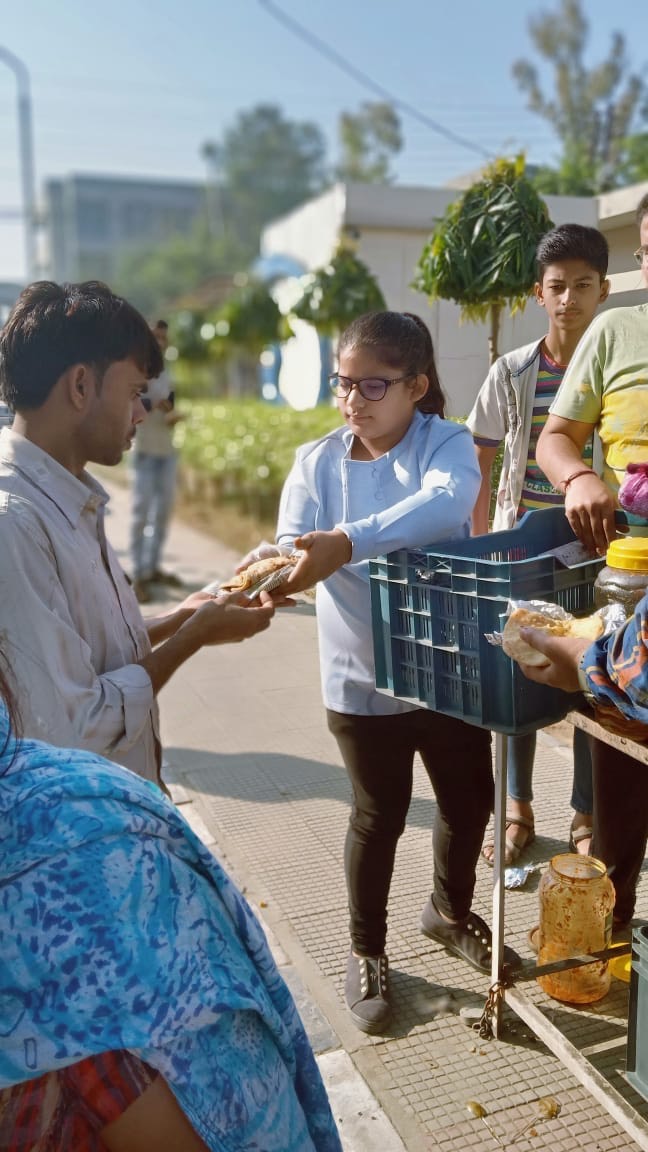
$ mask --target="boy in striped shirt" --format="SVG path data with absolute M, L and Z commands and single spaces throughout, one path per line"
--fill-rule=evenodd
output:
M 542 237 L 536 252 L 538 279 L 534 288 L 536 302 L 548 312 L 548 332 L 541 340 L 506 353 L 493 364 L 466 422 L 473 434 L 483 480 L 473 513 L 473 536 L 488 533 L 492 480 L 492 469 L 500 444 L 504 442 L 503 463 L 498 485 L 493 530 L 512 528 L 527 511 L 564 503 L 564 497 L 541 472 L 536 461 L 536 444 L 569 362 L 580 339 L 609 293 L 607 240 L 597 229 L 576 224 L 561 224 Z M 532 776 L 535 747 L 535 732 L 508 738 L 509 766 L 505 865 L 513 863 L 534 838 Z M 570 850 L 588 852 L 591 838 L 591 763 L 585 738 L 575 729 L 573 807 L 575 812 L 570 829 Z M 592 444 L 590 439 L 583 452 L 583 467 L 592 467 Z M 483 851 L 486 862 L 493 863 L 494 845 L 487 842 Z

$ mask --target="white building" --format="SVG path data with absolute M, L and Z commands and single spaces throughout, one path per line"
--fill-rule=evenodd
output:
M 488 332 L 485 324 L 461 323 L 459 307 L 443 300 L 430 306 L 426 297 L 410 288 L 422 249 L 437 219 L 461 193 L 457 188 L 428 188 L 384 185 L 339 184 L 264 228 L 261 245 L 262 258 L 286 257 L 310 271 L 326 264 L 344 234 L 356 240 L 358 254 L 376 276 L 389 309 L 417 312 L 428 323 L 433 337 L 440 378 L 448 399 L 449 415 L 467 415 L 488 369 Z M 612 294 L 606 307 L 640 302 L 641 276 L 631 254 L 639 246 L 635 217 L 637 203 L 648 190 L 648 182 L 593 198 L 546 196 L 549 213 L 555 224 L 573 222 L 601 228 L 609 242 Z M 319 346 L 313 332 L 304 331 L 287 349 L 279 382 L 282 393 L 298 408 L 315 404 L 320 384 Z M 544 335 L 547 315 L 531 299 L 524 312 L 502 318 L 499 342 L 500 353 Z M 278 282 L 276 295 L 281 308 L 295 291 L 295 282 Z

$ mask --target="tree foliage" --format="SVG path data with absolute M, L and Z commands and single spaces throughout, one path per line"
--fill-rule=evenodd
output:
M 213 180 L 218 181 L 219 209 L 225 234 L 231 234 L 248 249 L 256 252 L 263 224 L 282 215 L 323 189 L 327 181 L 325 139 L 319 127 L 311 121 L 298 122 L 287 119 L 279 107 L 272 104 L 260 104 L 239 113 L 231 127 L 226 131 L 221 142 L 209 141 L 203 146 L 203 152 L 210 164 Z
M 449 205 L 444 215 L 437 223 L 421 254 L 413 286 L 434 301 L 438 299 L 452 300 L 460 306 L 462 318 L 475 321 L 491 320 L 490 346 L 491 362 L 497 358 L 497 337 L 501 310 L 507 307 L 512 313 L 524 308 L 536 277 L 535 251 L 538 241 L 552 226 L 546 206 L 525 174 L 524 156 L 513 160 L 499 159 L 485 169 L 481 178 L 456 201 Z
M 585 63 L 589 28 L 580 0 L 560 0 L 559 10 L 542 12 L 529 21 L 530 37 L 542 62 L 540 70 L 528 60 L 518 59 L 513 66 L 513 74 L 521 90 L 527 94 L 529 108 L 551 124 L 562 145 L 562 153 L 557 169 L 543 168 L 538 175 L 538 187 L 545 192 L 591 195 L 616 186 L 623 181 L 624 166 L 635 167 L 633 130 L 636 123 L 641 130 L 648 122 L 647 89 L 642 77 L 629 71 L 624 36 L 618 32 L 613 33 L 609 53 L 601 63 L 590 68 Z M 546 96 L 540 78 L 548 73 L 553 73 L 554 92 Z
M 214 316 L 215 334 L 211 347 L 216 356 L 227 356 L 237 352 L 245 352 L 257 358 L 264 348 L 280 339 L 282 317 L 277 305 L 265 284 L 253 278 L 249 278 L 233 292 Z
M 201 148 L 209 170 L 206 192 L 206 218 L 187 236 L 174 236 L 165 244 L 133 250 L 123 257 L 116 280 L 117 287 L 147 314 L 153 314 L 212 277 L 245 269 L 258 253 L 261 228 L 270 220 L 286 212 L 322 189 L 326 180 L 325 140 L 318 126 L 310 122 L 296 122 L 286 118 L 275 105 L 259 105 L 239 114 L 220 142 L 209 141 Z
M 205 222 L 200 222 L 189 235 L 174 235 L 165 244 L 151 248 L 138 248 L 124 254 L 119 263 L 115 283 L 115 288 L 139 308 L 145 315 L 152 316 L 165 311 L 174 301 L 191 292 L 201 283 L 212 277 L 245 266 L 249 255 L 233 237 L 213 237 L 208 233 Z
M 341 180 L 374 183 L 385 183 L 394 179 L 390 169 L 390 161 L 401 149 L 403 144 L 399 117 L 388 102 L 364 102 L 357 113 L 342 113 L 339 118 L 339 132 L 341 159 L 336 171 L 337 178 Z
M 341 242 L 330 263 L 303 278 L 303 294 L 292 309 L 292 315 L 313 324 L 321 335 L 336 336 L 354 319 L 365 312 L 383 310 L 386 306 L 382 292 L 374 276 L 367 267 L 357 256 L 348 242 Z

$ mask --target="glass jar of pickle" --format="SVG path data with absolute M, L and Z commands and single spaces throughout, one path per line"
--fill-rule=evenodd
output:
M 622 604 L 628 616 L 632 616 L 636 605 L 644 594 L 648 586 L 648 537 L 627 536 L 611 542 L 606 552 L 606 565 L 598 572 L 594 585 L 594 599 L 596 608 L 615 602 Z
M 540 912 L 538 943 L 538 961 L 540 965 L 601 950 L 610 945 L 615 894 L 604 863 L 592 857 L 565 853 L 553 857 L 547 870 L 542 877 L 539 888 Z M 538 983 L 547 994 L 560 1001 L 577 1004 L 592 1003 L 602 998 L 608 991 L 611 979 L 607 961 L 598 961 L 588 965 L 538 977 Z

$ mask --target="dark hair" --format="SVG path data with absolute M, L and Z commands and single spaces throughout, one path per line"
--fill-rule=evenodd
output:
M 429 384 L 426 394 L 418 401 L 417 406 L 422 412 L 443 415 L 445 410 L 445 397 L 438 378 L 431 335 L 424 321 L 415 314 L 405 312 L 384 311 L 367 313 L 354 320 L 341 334 L 338 345 L 339 353 L 350 348 L 371 347 L 383 362 L 412 376 L 422 374 L 427 376 Z
M 163 359 L 158 343 L 143 316 L 123 298 L 114 294 L 105 284 L 95 281 L 60 285 L 47 281 L 37 281 L 26 287 L 18 298 L 0 334 L 0 393 L 12 411 L 37 409 L 45 402 L 60 376 L 74 364 L 86 364 L 95 369 L 100 384 L 107 368 L 115 362 L 131 358 L 148 379 L 158 376 L 163 369 Z
M 638 227 L 640 227 L 645 216 L 648 215 L 648 192 L 641 199 L 637 207 L 636 214 L 636 222 Z
M 12 736 L 19 737 L 21 729 L 20 717 L 16 697 L 11 686 L 8 666 L 4 654 L 0 648 L 0 699 L 5 703 L 9 719 L 9 729 L 4 744 L 0 749 L 0 755 L 4 754 L 11 742 Z
M 540 239 L 536 251 L 538 278 L 541 282 L 548 265 L 565 260 L 582 260 L 598 273 L 602 281 L 607 276 L 609 249 L 607 241 L 602 233 L 595 228 L 572 223 L 566 223 L 558 226 L 549 231 Z
M 157 329 L 168 330 L 169 325 L 167 321 L 163 319 L 159 319 L 152 325 L 153 329 Z

